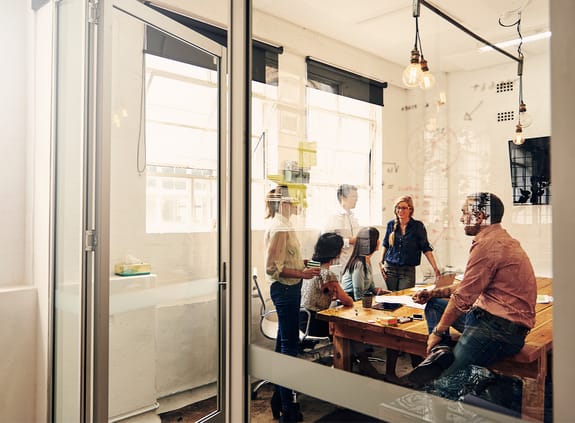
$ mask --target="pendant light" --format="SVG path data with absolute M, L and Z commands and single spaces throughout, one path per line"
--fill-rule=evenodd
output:
M 403 82 L 407 87 L 412 88 L 418 86 L 420 81 L 422 77 L 422 72 L 421 67 L 419 63 L 419 59 L 420 55 L 416 44 L 411 52 L 411 56 L 410 63 L 403 72 L 402 77 Z
M 531 125 L 533 119 L 531 115 L 527 113 L 527 107 L 523 99 L 523 79 L 522 81 L 524 58 L 522 51 L 523 38 L 521 32 L 521 13 L 520 9 L 517 13 L 517 20 L 511 24 L 504 24 L 501 17 L 499 20 L 499 24 L 506 27 L 515 26 L 518 34 L 519 42 L 517 50 L 518 58 L 518 71 L 517 73 L 519 77 L 518 88 L 519 95 L 518 102 L 518 113 L 514 136 L 512 140 L 515 145 L 522 145 L 525 141 L 525 137 L 523 131 L 523 129 Z
M 420 62 L 421 66 L 422 76 L 419 83 L 420 88 L 427 90 L 431 88 L 435 85 L 435 76 L 430 72 L 427 63 L 427 61 L 422 57 Z
M 407 87 L 412 88 L 418 86 L 423 89 L 428 89 L 434 86 L 435 82 L 435 76 L 429 72 L 429 68 L 423 54 L 419 32 L 418 20 L 420 13 L 420 4 L 419 0 L 413 0 L 413 16 L 415 19 L 415 24 L 416 28 L 414 44 L 410 57 L 410 64 L 405 69 L 402 75 L 403 82 Z
M 525 140 L 522 129 L 521 123 L 519 121 L 516 126 L 515 134 L 513 138 L 513 143 L 517 145 L 521 145 L 524 144 Z

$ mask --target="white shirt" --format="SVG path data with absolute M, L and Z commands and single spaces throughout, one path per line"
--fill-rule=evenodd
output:
M 342 249 L 339 259 L 339 264 L 345 266 L 353 250 L 353 246 L 349 244 L 349 240 L 357 235 L 357 233 L 360 228 L 359 223 L 352 210 L 348 212 L 339 205 L 337 210 L 328 220 L 322 233 L 330 232 L 334 232 L 340 235 L 344 240 L 344 246 Z

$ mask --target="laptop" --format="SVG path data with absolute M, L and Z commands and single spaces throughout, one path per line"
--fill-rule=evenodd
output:
M 455 278 L 455 273 L 448 273 L 440 276 L 436 283 L 435 287 L 439 288 L 447 286 L 452 285 Z

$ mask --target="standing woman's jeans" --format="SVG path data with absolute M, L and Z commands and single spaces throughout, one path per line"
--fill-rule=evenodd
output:
M 295 285 L 285 285 L 275 280 L 270 287 L 270 295 L 277 312 L 278 320 L 278 332 L 276 340 L 275 351 L 284 354 L 292 356 L 297 356 L 299 349 L 299 318 L 302 281 Z M 279 390 L 282 402 L 282 410 L 284 414 L 293 414 L 293 402 L 292 404 L 293 393 L 291 389 L 279 387 Z
M 396 291 L 414 287 L 415 285 L 415 279 L 416 273 L 415 266 L 399 266 L 391 265 L 385 262 L 384 267 L 387 277 L 385 281 L 388 289 L 392 291 Z

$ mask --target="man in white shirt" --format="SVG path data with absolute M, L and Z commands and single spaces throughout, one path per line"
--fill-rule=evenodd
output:
M 340 276 L 339 274 L 347 262 L 353 250 L 353 245 L 355 241 L 357 233 L 360 227 L 359 223 L 353 212 L 356 206 L 358 198 L 358 191 L 356 186 L 344 184 L 337 189 L 337 197 L 340 204 L 337 211 L 329 218 L 321 233 L 334 232 L 340 235 L 344 240 L 344 244 L 339 259 L 339 267 L 342 269 L 333 269 L 336 265 L 332 267 L 332 271 L 338 270 L 340 272 L 334 272 Z

